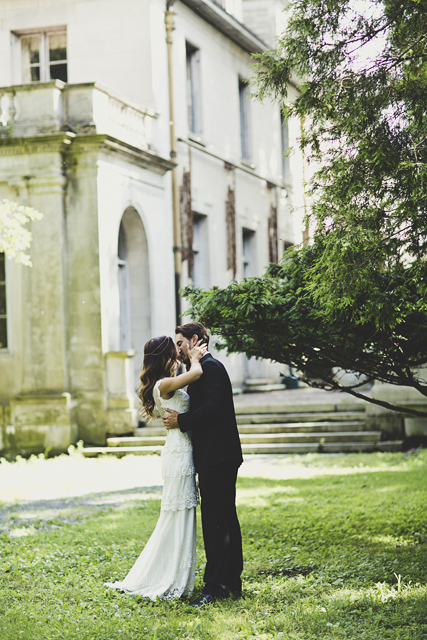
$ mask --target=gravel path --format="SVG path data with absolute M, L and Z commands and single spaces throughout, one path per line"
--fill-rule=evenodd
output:
M 93 494 L 71 498 L 29 501 L 25 501 L 15 504 L 0 507 L 0 534 L 5 533 L 12 537 L 19 537 L 43 531 L 50 531 L 67 524 L 75 524 L 96 514 L 113 510 L 117 511 L 131 508 L 145 500 L 152 499 L 160 499 L 161 493 L 161 487 L 153 487 L 144 489 L 130 489 L 122 491 Z
M 85 458 L 76 451 L 71 455 L 64 455 L 46 460 L 42 457 L 33 457 L 28 460 L 20 459 L 12 463 L 2 460 L 0 464 L 0 532 L 13 536 L 29 535 L 42 530 L 51 530 L 64 524 L 73 524 L 95 513 L 131 508 L 145 500 L 160 499 L 162 489 L 161 456 L 127 456 L 123 458 Z M 260 477 L 280 479 L 299 477 L 310 477 L 327 472 L 324 465 L 313 463 L 319 457 L 310 454 L 303 456 L 272 455 L 268 456 L 247 456 L 239 472 L 239 477 Z M 333 457 L 323 454 L 322 460 Z

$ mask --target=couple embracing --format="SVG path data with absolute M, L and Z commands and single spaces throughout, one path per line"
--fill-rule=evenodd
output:
M 152 419 L 156 407 L 160 412 L 167 431 L 166 443 L 162 449 L 162 473 L 164 482 L 160 516 L 154 531 L 138 559 L 124 580 L 106 585 L 136 595 L 167 600 L 192 593 L 195 580 L 196 558 L 196 514 L 197 496 L 195 478 L 197 472 L 199 482 L 203 536 L 207 561 L 204 576 L 205 585 L 202 593 L 190 606 L 200 606 L 234 595 L 241 595 L 242 586 L 241 577 L 243 566 L 241 532 L 235 505 L 237 471 L 243 460 L 235 415 L 231 383 L 224 366 L 208 352 L 209 334 L 202 324 L 193 322 L 176 327 L 176 344 L 171 337 L 163 336 L 149 340 L 144 347 L 144 356 L 139 394 L 144 415 Z M 184 362 L 187 372 L 174 376 L 178 361 Z

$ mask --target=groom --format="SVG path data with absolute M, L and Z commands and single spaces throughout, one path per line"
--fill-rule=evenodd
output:
M 240 596 L 242 588 L 241 577 L 243 566 L 241 533 L 235 504 L 237 471 L 243 461 L 234 408 L 231 383 L 225 367 L 208 352 L 200 360 L 203 370 L 201 378 L 189 386 L 190 412 L 180 414 L 167 408 L 162 421 L 167 429 L 179 428 L 183 432 L 192 431 L 193 452 L 195 468 L 199 478 L 203 535 L 207 561 L 204 577 L 205 584 L 202 594 L 189 606 L 200 606 L 227 597 L 232 593 Z M 192 322 L 176 327 L 176 342 L 181 360 L 186 366 L 190 366 L 188 352 L 200 339 L 209 345 L 209 335 L 203 324 Z

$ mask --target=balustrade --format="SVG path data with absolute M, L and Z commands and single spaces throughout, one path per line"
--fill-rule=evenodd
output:
M 154 111 L 145 108 L 96 83 L 78 84 L 66 84 L 57 80 L 45 83 L 35 83 L 13 87 L 0 88 L 0 137 L 24 137 L 47 134 L 52 134 L 68 130 L 80 135 L 104 134 L 143 150 L 149 150 L 148 140 L 151 121 L 157 116 Z

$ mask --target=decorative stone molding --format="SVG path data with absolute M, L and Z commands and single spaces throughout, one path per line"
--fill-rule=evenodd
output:
M 0 138 L 0 156 L 8 156 L 25 155 L 37 153 L 60 152 L 66 152 L 76 135 L 71 132 L 60 132 L 62 133 L 22 137 L 16 137 Z
M 78 135 L 69 151 L 68 155 L 71 157 L 75 154 L 82 154 L 91 152 L 98 150 L 108 154 L 117 155 L 129 162 L 158 174 L 163 175 L 168 171 L 176 167 L 176 163 L 157 155 L 150 151 L 145 151 L 107 135 Z

